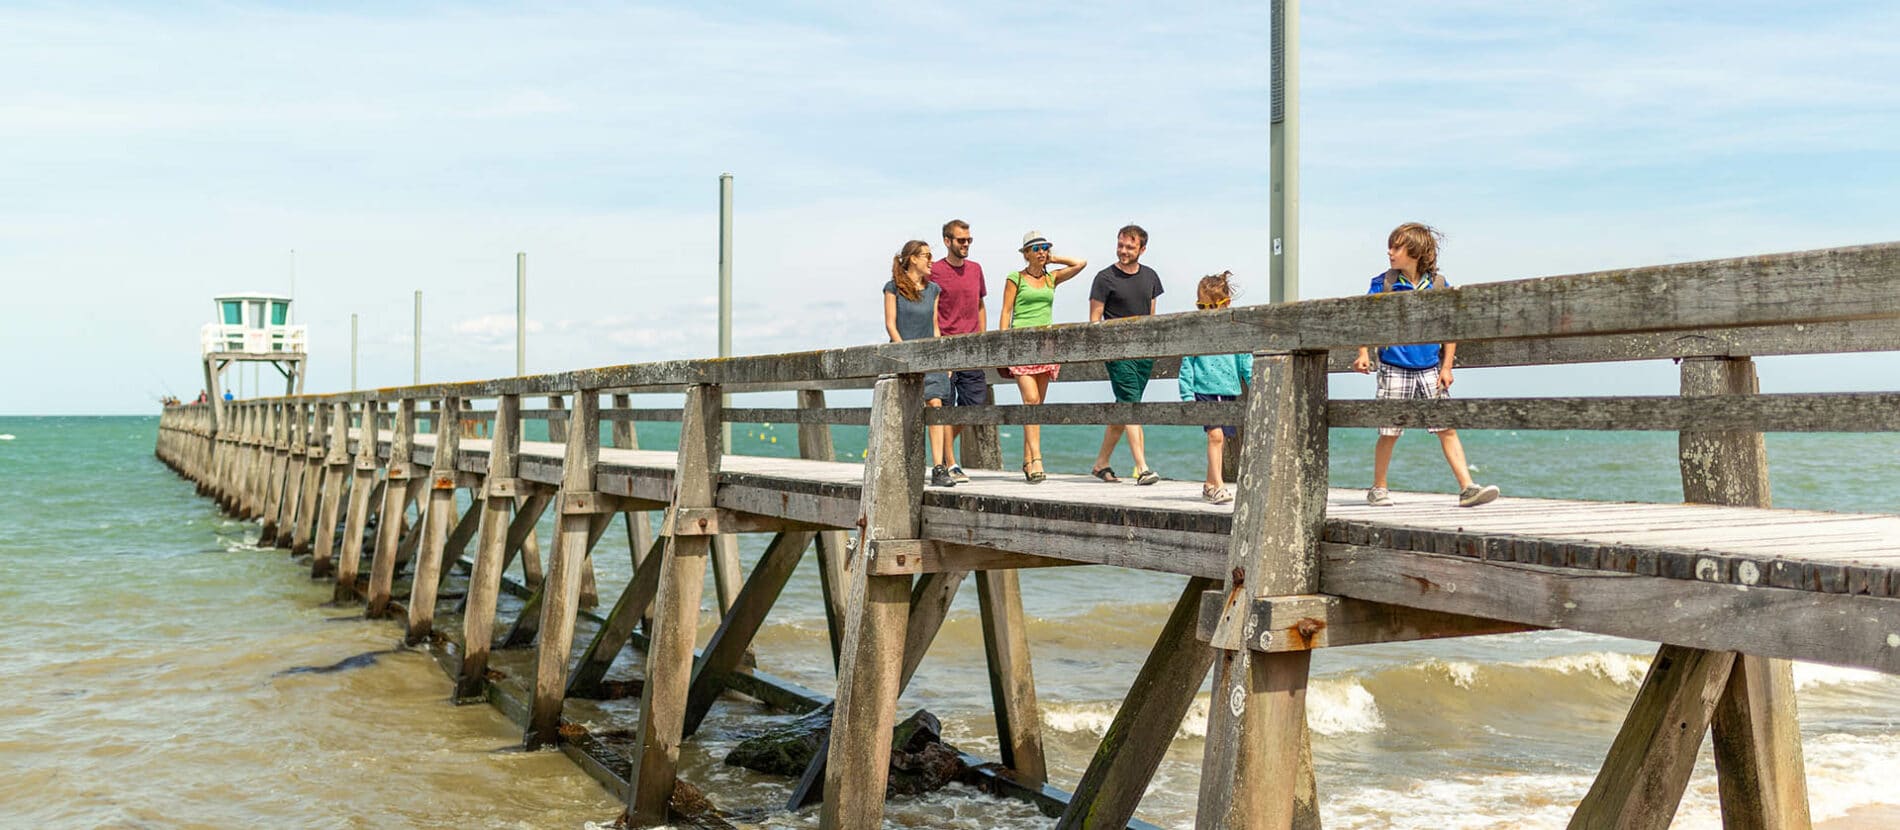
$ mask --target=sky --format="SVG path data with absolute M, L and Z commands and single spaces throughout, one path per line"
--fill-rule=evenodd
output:
M 349 315 L 361 316 L 361 386 L 410 381 L 412 296 L 422 290 L 424 379 L 474 379 L 514 373 L 514 254 L 528 252 L 530 372 L 714 354 L 718 174 L 735 176 L 735 353 L 753 355 L 882 341 L 880 288 L 903 241 L 924 238 L 941 254 L 939 226 L 952 216 L 970 221 L 996 306 L 1023 232 L 1034 229 L 1098 268 L 1112 262 L 1115 228 L 1138 221 L 1153 235 L 1145 260 L 1163 276 L 1162 312 L 1191 310 L 1193 279 L 1231 268 L 1247 303 L 1267 300 L 1269 22 L 1264 3 L 733 4 L 2 4 L 0 25 L 0 414 L 151 413 L 161 393 L 190 398 L 201 385 L 197 337 L 219 292 L 295 288 L 297 320 L 310 326 L 310 392 L 349 388 Z M 1384 235 L 1401 221 L 1427 221 L 1447 234 L 1440 265 L 1456 285 L 1900 239 L 1900 10 L 1891 3 L 1472 2 L 1303 3 L 1301 22 L 1301 289 L 1305 298 L 1357 294 L 1384 265 Z M 1461 372 L 1461 395 L 1673 394 L 1676 369 L 1667 363 Z M 1763 391 L 1891 389 L 1900 361 L 1884 355 L 1764 360 Z M 1086 320 L 1086 288 L 1059 293 L 1057 320 Z M 1371 381 L 1335 377 L 1335 395 L 1366 397 Z M 1105 390 L 1074 383 L 1055 399 L 1106 398 Z

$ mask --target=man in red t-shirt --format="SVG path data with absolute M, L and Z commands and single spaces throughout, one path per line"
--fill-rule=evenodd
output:
M 987 318 L 984 299 L 987 294 L 982 266 L 967 258 L 973 238 L 968 223 L 958 218 L 943 224 L 942 233 L 947 252 L 944 258 L 933 263 L 929 279 L 939 286 L 941 293 L 938 303 L 938 322 L 942 336 L 987 331 Z M 954 400 L 945 400 L 946 405 L 987 405 L 989 401 L 987 376 L 982 369 L 953 372 Z M 952 441 L 963 433 L 963 427 L 931 426 L 931 441 Z M 952 453 L 953 463 L 948 472 L 951 479 L 958 484 L 969 481 Z

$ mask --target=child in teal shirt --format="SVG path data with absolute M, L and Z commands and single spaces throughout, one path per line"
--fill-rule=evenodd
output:
M 1251 382 L 1253 359 L 1251 352 L 1204 356 L 1185 356 L 1181 360 L 1177 381 L 1182 401 L 1236 401 Z M 1207 469 L 1202 498 L 1211 504 L 1227 504 L 1233 500 L 1233 494 L 1223 485 L 1222 462 L 1226 440 L 1236 437 L 1237 431 L 1233 425 L 1204 426 L 1207 439 Z M 1228 307 L 1232 299 L 1231 271 L 1202 278 L 1197 287 L 1197 309 L 1212 310 Z

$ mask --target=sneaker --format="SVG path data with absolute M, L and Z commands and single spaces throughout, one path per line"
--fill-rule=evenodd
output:
M 1203 500 L 1211 504 L 1227 504 L 1233 502 L 1233 495 L 1226 487 L 1210 488 L 1204 484 L 1202 495 Z
M 1472 486 L 1463 489 L 1459 495 L 1458 507 L 1474 507 L 1489 503 L 1497 498 L 1500 494 L 1499 487 L 1492 485 L 1481 486 L 1474 483 Z
M 1161 477 L 1151 469 L 1145 469 L 1138 472 L 1136 482 L 1137 485 L 1151 485 L 1160 481 Z
M 959 465 L 953 465 L 948 468 L 949 477 L 957 484 L 963 484 L 968 483 L 970 479 Z
M 1394 505 L 1387 488 L 1381 487 L 1376 487 L 1368 490 L 1366 500 L 1369 505 L 1377 507 L 1389 507 Z
M 952 487 L 955 483 L 946 468 L 940 464 L 932 468 L 929 482 L 931 486 L 940 487 Z

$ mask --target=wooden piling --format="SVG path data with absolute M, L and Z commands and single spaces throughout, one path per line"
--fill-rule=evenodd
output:
M 313 535 L 316 531 L 321 504 L 321 496 L 325 467 L 324 441 L 327 409 L 323 405 L 313 403 L 307 407 L 307 428 L 303 444 L 299 449 L 303 456 L 304 472 L 296 523 L 290 541 L 292 555 L 310 554 L 313 548 Z
M 1325 516 L 1328 464 L 1326 355 L 1322 352 L 1256 354 L 1253 385 L 1247 403 L 1248 445 L 1243 449 L 1225 586 L 1229 611 L 1245 614 L 1251 599 L 1314 592 L 1318 586 L 1318 548 Z M 1196 827 L 1283 830 L 1293 827 L 1298 811 L 1313 812 L 1313 804 L 1296 807 L 1305 729 L 1305 697 L 1311 652 L 1258 653 L 1243 645 L 1238 651 L 1217 650 Z
M 595 516 L 605 516 L 595 484 L 599 452 L 599 392 L 592 389 L 577 390 L 568 430 L 554 544 L 542 590 L 543 601 L 532 704 L 524 745 L 531 748 L 559 743 L 559 720 L 565 697 L 569 659 L 581 589 L 581 567 L 587 551 L 599 533 L 592 532 Z
M 416 470 L 412 458 L 413 440 L 416 429 L 416 399 L 405 398 L 399 401 L 392 437 L 390 455 L 385 474 L 385 489 L 378 522 L 365 617 L 378 618 L 387 615 L 407 506 L 415 491 L 428 480 Z
M 636 827 L 667 824 L 668 803 L 676 781 L 696 639 L 698 613 L 712 536 L 699 534 L 680 535 L 675 527 L 664 548 L 641 702 L 638 754 L 635 758 L 628 805 L 629 822 Z M 673 509 L 713 507 L 723 448 L 721 393 L 719 386 L 701 384 L 688 387 L 683 412 L 675 478 Z
M 376 473 L 379 467 L 377 448 L 379 433 L 377 413 L 378 403 L 367 401 L 360 406 L 358 446 L 353 463 L 353 478 L 350 491 L 350 501 L 338 559 L 335 599 L 339 602 L 356 599 L 358 595 L 356 584 L 363 545 L 363 536 L 376 486 Z
M 458 471 L 456 465 L 461 435 L 455 420 L 461 412 L 461 400 L 454 396 L 447 396 L 438 403 L 433 424 L 435 444 L 431 468 L 427 480 L 427 502 L 424 510 L 422 536 L 408 602 L 406 643 L 412 645 L 428 641 L 431 637 L 438 586 L 452 526 L 458 521 L 456 497 Z M 478 501 L 470 510 L 479 510 Z
M 863 486 L 863 524 L 855 567 L 850 567 L 846 627 L 825 779 L 821 826 L 825 830 L 877 830 L 881 827 L 890 756 L 890 738 L 904 654 L 910 584 L 909 576 L 876 576 L 865 562 L 879 540 L 916 540 L 921 528 L 923 449 L 921 373 L 881 377 L 874 390 Z
M 827 625 L 827 633 L 835 671 L 838 665 L 842 641 L 844 611 L 843 602 L 845 589 L 844 576 L 848 536 L 845 531 L 827 530 L 818 532 L 815 541 L 820 585 Z M 799 423 L 798 428 L 800 457 L 809 460 L 834 461 L 836 457 L 834 444 L 829 425 L 821 423 Z M 804 389 L 797 392 L 797 408 L 805 410 L 822 410 L 827 407 L 824 390 Z
M 1811 825 L 1791 660 L 1738 655 L 1710 725 L 1725 827 L 1731 830 L 1781 828 L 1800 830 Z M 1679 454 L 1685 502 L 1760 507 L 1771 507 L 1765 440 L 1759 431 L 1695 431 L 1679 435 Z M 1744 358 L 1687 358 L 1680 366 L 1682 396 L 1759 395 L 1759 382 L 1753 361 Z
M 463 655 L 454 694 L 456 700 L 478 698 L 486 687 L 486 671 L 494 633 L 494 623 L 502 575 L 505 569 L 504 554 L 511 518 L 511 508 L 519 486 L 517 476 L 521 430 L 519 395 L 501 395 L 497 402 L 488 463 L 488 473 L 483 482 L 484 496 L 476 558 L 469 577 L 463 620 Z
M 321 487 L 321 507 L 318 513 L 317 524 L 313 531 L 311 577 L 318 578 L 329 576 L 333 569 L 338 534 L 337 525 L 342 509 L 342 501 L 352 478 L 351 459 L 348 449 L 348 435 L 350 408 L 348 404 L 340 402 L 330 405 L 329 442 L 324 460 L 323 479 Z
M 1040 719 L 1017 570 L 977 572 L 977 588 L 993 707 L 998 731 L 1001 760 L 1019 783 L 1041 785 L 1047 778 L 1040 728 Z

